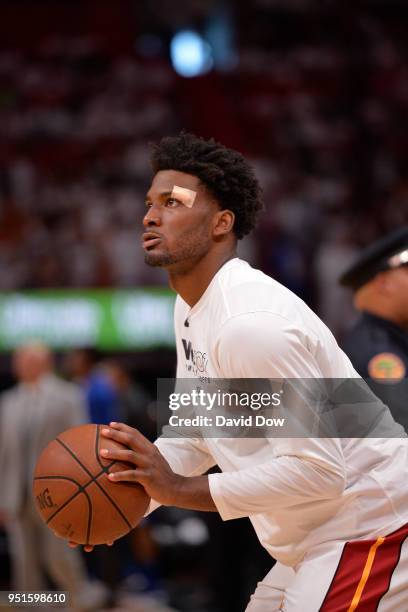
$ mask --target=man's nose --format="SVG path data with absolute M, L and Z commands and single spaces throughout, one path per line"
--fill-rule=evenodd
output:
M 143 224 L 145 228 L 152 227 L 156 227 L 161 225 L 161 219 L 159 210 L 155 206 L 151 206 L 148 210 L 143 219 Z

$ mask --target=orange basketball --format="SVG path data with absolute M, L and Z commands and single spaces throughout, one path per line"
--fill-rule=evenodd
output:
M 81 544 L 96 545 L 115 540 L 127 533 L 137 525 L 146 511 L 150 500 L 142 486 L 136 483 L 112 482 L 108 479 L 108 473 L 126 470 L 134 466 L 116 461 L 105 460 L 99 453 L 100 448 L 111 449 L 124 446 L 115 441 L 101 436 L 102 425 L 87 424 L 69 429 L 62 433 L 45 448 L 38 460 L 35 471 L 33 485 L 33 492 L 37 509 L 43 520 L 58 536 Z

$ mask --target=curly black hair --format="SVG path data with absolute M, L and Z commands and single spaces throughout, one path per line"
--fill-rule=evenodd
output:
M 251 166 L 239 152 L 228 148 L 212 139 L 208 140 L 183 132 L 177 136 L 164 138 L 152 148 L 151 165 L 154 173 L 164 170 L 174 170 L 197 176 L 215 198 L 221 208 L 231 210 L 235 215 L 234 232 L 237 239 L 241 239 L 255 227 L 257 214 L 263 208 L 261 188 Z

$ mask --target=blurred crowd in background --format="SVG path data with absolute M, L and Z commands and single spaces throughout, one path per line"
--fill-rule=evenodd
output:
M 174 3 L 169 0 L 61 1 L 3 0 L 0 21 L 0 291 L 57 287 L 131 287 L 166 284 L 165 273 L 145 267 L 139 243 L 145 195 L 150 179 L 148 143 L 184 129 L 216 139 L 243 152 L 253 164 L 263 188 L 266 209 L 254 234 L 241 243 L 242 256 L 302 296 L 340 337 L 353 316 L 350 294 L 337 286 L 338 275 L 350 264 L 358 248 L 401 224 L 408 214 L 407 146 L 408 60 L 406 5 L 402 0 L 361 0 L 354 3 L 311 0 L 192 0 Z M 257 545 L 246 521 L 235 521 L 223 526 L 217 517 L 166 509 L 154 514 L 148 529 L 121 549 L 119 566 L 117 551 L 90 564 L 89 571 L 109 585 L 130 583 L 130 590 L 167 592 L 166 600 L 180 610 L 237 612 L 270 563 Z M 125 420 L 153 439 L 156 433 L 152 407 L 156 374 L 152 358 L 148 376 L 140 381 L 130 355 L 122 362 L 115 356 L 102 356 L 89 349 L 58 356 L 58 372 L 81 386 L 90 421 Z M 184 28 L 200 32 L 212 47 L 214 68 L 191 79 L 178 75 L 170 61 L 169 48 L 173 35 Z M 13 383 L 8 360 L 8 378 L 0 381 L 0 388 Z M 0 582 L 5 589 L 10 578 L 3 571 Z M 166 374 L 174 374 L 173 353 Z
M 50 28 L 33 40 L 33 34 L 3 44 L 0 53 L 0 227 L 0 288 L 122 286 L 166 283 L 165 275 L 144 266 L 138 242 L 145 195 L 150 176 L 148 143 L 184 128 L 214 138 L 241 150 L 253 161 L 264 190 L 266 211 L 255 234 L 243 245 L 243 255 L 305 298 L 337 332 L 343 331 L 337 307 L 341 290 L 336 289 L 337 276 L 353 257 L 354 249 L 398 225 L 407 212 L 406 132 L 403 128 L 408 100 L 408 75 L 405 19 L 399 2 L 321 3 L 310 1 L 233 3 L 201 2 L 182 3 L 184 11 L 162 0 L 153 8 L 144 3 L 122 2 L 118 9 L 110 8 L 114 32 L 109 27 L 106 2 L 98 5 L 99 19 L 89 19 L 92 2 L 85 2 L 88 30 L 84 31 L 84 8 L 77 7 L 78 24 L 64 2 L 55 10 L 46 1 L 35 8 L 38 24 L 59 21 L 56 31 Z M 228 65 L 191 80 L 176 75 L 168 57 L 168 42 L 177 28 L 191 26 L 217 34 L 220 39 L 232 30 Z M 72 16 L 64 28 L 64 14 Z M 9 2 L 9 24 L 14 13 Z

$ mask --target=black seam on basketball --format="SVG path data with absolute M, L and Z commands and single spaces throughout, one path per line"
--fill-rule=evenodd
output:
M 73 478 L 61 476 L 41 476 L 33 478 L 36 480 L 44 480 L 42 479 L 51 480 L 66 480 L 72 482 L 77 486 L 78 486 L 78 490 L 69 498 L 47 519 L 46 524 L 48 525 L 51 520 L 72 501 L 79 493 L 84 492 L 86 487 L 92 482 L 92 480 L 84 485 L 82 485 L 73 479 Z
M 91 526 L 92 512 L 92 503 L 88 494 L 81 486 L 81 489 L 78 491 L 66 502 L 64 504 L 53 516 L 48 519 L 47 526 L 51 519 L 55 517 L 58 513 L 61 510 L 74 500 L 76 496 L 82 493 L 85 495 L 86 500 L 88 504 L 88 516 L 86 536 L 86 540 L 84 545 L 89 545 L 89 538 Z
M 54 476 L 38 476 L 34 477 L 34 480 L 49 479 L 58 479 L 71 481 L 79 487 L 83 486 L 82 485 L 72 478 L 70 477 L 56 475 Z
M 73 479 L 69 477 L 57 476 L 41 476 L 39 477 L 34 477 L 34 480 L 66 480 L 74 483 L 76 486 L 81 487 L 79 483 Z M 62 509 L 80 493 L 80 488 L 67 500 L 47 519 L 46 524 L 48 524 Z
M 120 508 L 116 503 L 105 490 L 96 479 L 104 473 L 105 473 L 105 469 L 98 474 L 94 476 L 92 474 L 74 453 L 67 445 L 58 438 L 56 439 L 60 444 L 78 463 L 87 473 L 92 479 L 98 487 L 109 500 L 114 507 L 128 526 L 130 531 L 132 528 L 131 524 Z
M 100 489 L 104 491 L 105 495 L 109 497 L 109 498 L 115 506 L 116 507 L 114 500 L 110 497 L 109 493 L 105 490 L 103 483 L 98 482 L 96 483 Z M 129 520 L 127 519 L 125 514 L 118 508 L 123 519 L 124 519 L 128 526 L 130 532 L 133 528 L 133 527 Z M 126 484 L 130 486 L 131 487 L 135 487 L 142 486 L 137 484 L 139 483 L 131 483 L 127 482 Z M 99 474 L 98 478 L 103 475 Z
M 84 491 L 84 493 L 87 499 L 88 503 L 88 520 L 86 538 L 86 545 L 89 545 L 89 539 L 93 514 L 93 508 L 92 503 L 86 491 Z
M 106 466 L 104 466 L 100 458 L 99 453 L 99 443 L 100 431 L 100 427 L 98 424 L 96 427 L 95 446 L 95 454 L 96 458 L 102 469 L 106 469 Z
M 69 498 L 64 503 L 57 511 L 52 514 L 46 522 L 47 526 L 51 520 L 56 516 L 57 516 L 60 511 L 62 510 L 73 500 L 81 493 L 81 490 L 78 490 Z
M 108 492 L 106 492 L 104 488 L 100 483 L 95 480 L 95 483 L 98 487 L 104 494 L 115 508 L 122 518 L 126 523 L 129 528 L 129 530 L 133 528 L 131 524 L 124 513 L 123 513 L 121 509 L 111 497 Z
M 93 478 L 93 474 L 90 471 L 67 445 L 62 441 L 58 438 L 56 438 L 56 441 L 69 453 L 82 468 L 88 475 L 91 478 Z
M 100 472 L 94 476 L 91 471 L 87 468 L 75 454 L 63 441 L 56 437 L 56 441 L 75 459 L 92 480 L 90 482 L 95 480 L 97 478 L 102 474 L 108 472 L 109 468 L 111 468 L 118 460 L 114 460 L 104 467 L 101 463 L 102 468 Z M 87 483 L 87 485 L 91 483 Z
M 96 425 L 96 429 L 95 450 L 95 454 L 96 458 L 102 469 L 102 472 L 109 473 L 109 468 L 113 466 L 117 461 L 118 460 L 114 460 L 110 463 L 106 465 L 103 464 L 99 454 L 99 450 L 100 430 L 100 425 Z M 98 476 L 99 477 L 100 473 Z
M 81 489 L 86 489 L 91 483 L 95 481 L 95 479 L 100 477 L 104 472 L 105 471 L 101 471 L 94 477 L 93 477 L 87 482 L 83 485 L 78 482 L 72 478 L 60 475 L 50 476 L 38 476 L 33 478 L 33 480 L 41 480 L 45 479 L 54 480 L 67 480 L 74 483 L 76 485 Z M 112 466 L 115 462 L 112 462 L 114 463 L 107 465 L 108 468 Z

